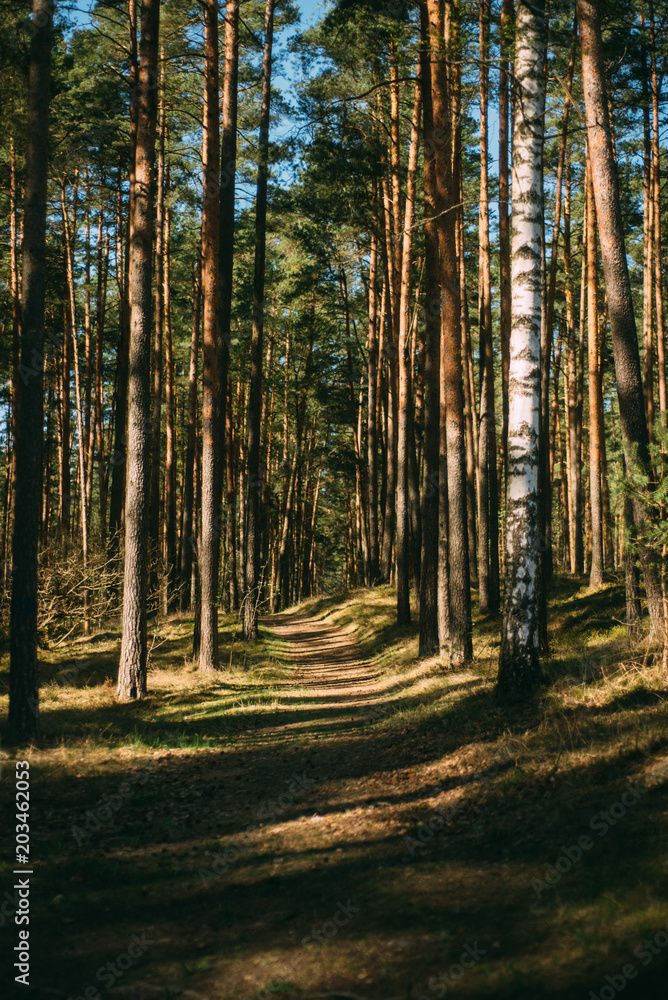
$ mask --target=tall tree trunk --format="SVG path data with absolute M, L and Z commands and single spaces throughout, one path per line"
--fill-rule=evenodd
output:
M 166 423 L 164 530 L 164 612 L 169 613 L 175 609 L 175 601 L 177 577 L 177 524 L 176 505 L 177 497 L 176 474 L 177 451 L 175 422 L 176 412 L 176 403 L 174 389 L 174 364 L 172 344 L 171 299 L 170 235 L 171 223 L 170 208 L 167 204 L 165 208 L 164 225 L 164 241 L 165 257 L 163 273 L 164 289 L 163 299 L 164 317 L 165 367 L 165 401 Z M 169 191 L 169 167 L 166 168 L 165 189 Z
M 92 499 L 93 465 L 97 448 L 97 457 L 99 510 L 99 536 L 102 546 L 106 546 L 106 515 L 107 507 L 104 428 L 103 421 L 104 401 L 103 368 L 105 317 L 105 305 L 107 285 L 108 257 L 108 234 L 103 230 L 104 219 L 102 206 L 99 213 L 97 240 L 95 328 L 95 364 L 93 382 L 93 409 L 88 448 L 90 471 L 89 475 L 91 501 L 89 506 L 92 510 Z
M 477 502 L 477 481 L 476 473 L 479 438 L 479 423 L 475 400 L 475 382 L 466 279 L 466 262 L 464 237 L 463 188 L 462 179 L 460 174 L 460 207 L 458 212 L 456 241 L 459 263 L 460 317 L 463 359 L 463 376 L 466 437 L 467 519 L 470 573 L 472 578 L 477 580 L 477 526 L 476 522 Z
M 654 230 L 653 215 L 654 207 L 653 186 L 652 141 L 650 123 L 650 97 L 648 79 L 646 46 L 643 38 L 641 45 L 641 76 L 643 96 L 643 360 L 643 384 L 646 418 L 650 437 L 653 432 L 654 407 L 653 366 L 653 248 Z M 641 10 L 640 23 L 644 33 L 644 16 Z
M 665 336 L 663 302 L 661 219 L 661 174 L 660 161 L 659 106 L 662 73 L 660 78 L 657 70 L 654 7 L 653 0 L 649 1 L 650 20 L 651 91 L 652 105 L 652 163 L 651 194 L 653 202 L 652 220 L 654 229 L 653 239 L 654 288 L 656 309 L 658 384 L 659 406 L 662 425 L 665 430 L 668 426 L 668 388 L 665 349 Z
M 123 522 L 126 487 L 128 424 L 128 399 L 131 329 L 131 312 L 129 278 L 131 260 L 129 251 L 131 243 L 133 221 L 135 217 L 134 200 L 137 188 L 135 183 L 140 100 L 135 97 L 130 103 L 129 188 L 127 212 L 128 223 L 125 234 L 125 256 L 122 251 L 123 242 L 122 231 L 122 183 L 120 165 L 118 173 L 117 202 L 117 279 L 119 294 L 119 325 L 120 335 L 117 360 L 115 405 L 115 425 L 114 448 L 112 459 L 113 469 L 110 494 L 109 530 L 109 555 L 116 556 L 120 545 L 120 535 Z M 137 50 L 137 0 L 128 0 L 128 14 L 131 95 L 140 94 L 139 65 Z
M 410 349 L 410 323 L 412 250 L 421 105 L 420 65 L 418 65 L 411 132 L 402 244 L 401 283 L 399 313 L 398 363 L 399 373 L 398 446 L 397 481 L 397 535 L 396 550 L 397 600 L 397 623 L 401 626 L 410 624 L 409 560 L 410 556 L 409 483 L 409 449 L 414 449 L 414 438 L 412 432 L 410 414 L 412 409 L 411 378 L 413 359 Z
M 72 347 L 72 338 L 67 334 L 63 340 L 61 349 L 59 381 L 59 423 L 60 437 L 59 460 L 59 505 L 58 514 L 61 551 L 65 554 L 69 545 L 71 523 L 71 454 L 70 450 L 71 434 L 71 405 L 70 390 Z M 69 329 L 72 322 L 70 314 L 71 307 L 68 287 L 67 268 L 67 259 L 64 235 L 63 238 L 63 253 L 65 266 L 63 315 L 65 331 Z M 76 217 L 76 205 L 72 213 Z
M 579 441 L 578 380 L 577 348 L 576 343 L 571 270 L 571 231 L 570 227 L 571 185 L 570 159 L 566 168 L 564 207 L 564 287 L 566 306 L 567 341 L 568 351 L 567 414 L 569 488 L 570 530 L 570 570 L 573 575 L 581 575 L 584 570 L 584 556 L 582 514 L 582 465 L 580 460 Z
M 541 596 L 539 630 L 542 654 L 547 655 L 549 651 L 547 632 L 547 585 L 553 573 L 552 530 L 552 483 L 550 473 L 550 367 L 553 345 L 554 307 L 555 302 L 559 239 L 561 227 L 561 216 L 563 177 L 570 106 L 568 95 L 564 101 L 555 188 L 555 210 L 551 246 L 551 253 L 547 289 L 543 288 L 545 303 L 541 334 L 541 402 L 539 492 L 540 536 L 540 578 Z M 574 70 L 577 35 L 574 25 L 566 88 L 570 94 Z M 545 255 L 545 239 L 543 245 L 543 259 Z
M 392 251 L 391 210 L 387 184 L 383 181 L 384 232 L 385 236 L 383 258 L 386 290 L 385 299 L 385 348 L 383 362 L 386 372 L 387 394 L 386 419 L 387 427 L 385 436 L 386 446 L 386 465 L 385 496 L 381 558 L 381 578 L 384 583 L 389 583 L 392 575 L 394 541 L 396 517 L 397 452 L 398 440 L 398 398 L 396 372 L 397 344 L 394 331 L 395 321 L 394 315 L 395 295 L 394 269 Z
M 218 637 L 218 590 L 220 505 L 218 475 L 218 351 L 220 208 L 218 184 L 220 169 L 218 31 L 218 0 L 206 0 L 204 11 L 205 86 L 204 109 L 205 144 L 202 225 L 203 357 L 202 420 L 202 463 L 201 546 L 198 556 L 201 602 L 199 669 L 205 671 L 213 671 L 219 668 Z
M 149 477 L 149 448 L 152 248 L 154 213 L 152 186 L 155 151 L 157 100 L 155 84 L 158 62 L 159 0 L 145 0 L 142 8 L 140 55 L 137 91 L 137 142 L 133 186 L 130 252 L 130 331 L 128 439 L 128 462 L 125 509 L 125 555 L 123 609 L 123 631 L 117 693 L 122 700 L 144 698 L 147 692 L 147 643 L 146 610 L 148 577 Z
M 181 541 L 181 561 L 180 604 L 182 612 L 194 606 L 194 595 L 191 584 L 192 580 L 193 558 L 196 547 L 196 519 L 194 515 L 194 481 L 198 392 L 197 385 L 197 368 L 201 295 L 201 258 L 198 259 L 193 276 L 193 310 L 189 373 L 187 437 L 183 510 L 183 525 Z
M 217 465 L 219 480 L 218 494 L 221 499 L 223 491 L 227 493 L 228 539 L 230 535 L 229 520 L 235 516 L 230 506 L 229 470 L 234 468 L 233 456 L 230 465 L 227 408 L 232 399 L 228 379 L 231 338 L 231 325 L 233 282 L 237 132 L 239 21 L 239 0 L 227 0 L 225 14 L 225 33 L 220 176 L 219 299 L 218 375 L 218 446 Z M 238 602 L 234 540 L 236 525 L 231 524 L 232 549 L 228 543 L 226 563 L 235 571 L 229 578 L 232 610 L 237 610 Z
M 19 368 L 21 361 L 20 319 L 21 309 L 21 295 L 19 277 L 19 264 L 18 259 L 19 245 L 17 219 L 18 209 L 16 167 L 16 156 L 13 135 L 10 139 L 10 281 L 12 301 L 12 381 L 11 404 L 11 437 L 12 443 L 11 458 L 12 466 L 11 470 L 12 484 L 11 497 L 15 497 L 16 485 L 16 453 L 15 444 L 18 433 L 18 414 Z M 6 537 L 8 548 L 8 556 L 11 544 L 8 524 L 6 526 Z M 9 557 L 5 564 L 5 584 L 7 579 L 7 568 L 10 563 Z M 11 504 L 8 508 L 8 519 L 11 513 Z M 8 448 L 9 446 L 9 428 L 8 430 Z
M 252 337 L 251 348 L 251 371 L 248 416 L 248 520 L 243 632 L 247 640 L 257 636 L 257 614 L 260 580 L 260 553 L 261 527 L 260 506 L 262 483 L 260 472 L 260 454 L 264 312 L 267 194 L 269 147 L 269 129 L 274 11 L 276 0 L 267 0 L 265 11 L 265 33 L 262 68 L 262 86 L 257 181 Z
M 367 472 L 370 551 L 370 584 L 375 585 L 379 578 L 378 492 L 378 443 L 377 426 L 378 352 L 377 275 L 378 241 L 375 228 L 371 237 L 368 298 L 369 328 L 367 345 L 368 363 L 367 445 Z M 374 190 L 374 211 L 376 194 Z
M 539 526 L 538 496 L 540 405 L 541 278 L 542 211 L 542 164 L 544 99 L 543 64 L 545 49 L 545 0 L 519 0 L 516 15 L 516 47 L 514 69 L 516 94 L 513 129 L 512 209 L 513 217 L 512 259 L 512 326 L 510 346 L 508 467 L 506 521 L 506 569 L 504 615 L 499 663 L 498 694 L 505 701 L 525 698 L 540 681 L 538 620 Z
M 509 130 L 508 124 L 509 106 L 509 72 L 508 55 L 511 46 L 512 18 L 513 5 L 512 0 L 502 0 L 500 18 L 499 112 L 499 169 L 498 174 L 499 196 L 499 320 L 501 348 L 502 386 L 502 424 L 499 457 L 499 483 L 503 472 L 505 482 L 507 457 L 509 350 L 511 327 L 511 245 L 509 207 L 509 166 L 508 162 Z
M 226 472 L 227 506 L 228 517 L 227 522 L 227 555 L 229 570 L 229 596 L 230 610 L 235 613 L 239 608 L 239 593 L 237 567 L 236 528 L 236 514 L 237 510 L 236 501 L 235 478 L 234 472 L 235 468 L 234 428 L 232 416 L 232 388 L 228 375 L 226 418 Z
M 90 632 L 90 624 L 88 610 L 88 595 L 87 578 L 89 541 L 87 500 L 86 495 L 86 441 L 84 425 L 76 319 L 75 283 L 74 272 L 74 224 L 70 228 L 65 197 L 65 185 L 63 180 L 61 187 L 61 203 L 69 294 L 69 307 L 70 327 L 69 334 L 72 343 L 75 379 L 75 397 L 77 416 L 77 429 L 79 460 L 79 478 L 81 505 L 82 560 L 84 576 L 83 601 L 83 632 L 86 637 Z
M 434 121 L 439 123 L 439 135 L 435 147 L 437 159 L 438 226 L 441 273 L 441 351 L 440 383 L 441 430 L 439 483 L 440 501 L 440 538 L 447 534 L 447 567 L 444 558 L 446 551 L 439 542 L 439 625 L 441 650 L 447 653 L 451 664 L 458 664 L 472 657 L 470 591 L 466 497 L 465 436 L 462 375 L 462 354 L 455 208 L 459 193 L 459 179 L 453 164 L 454 133 L 450 101 L 459 97 L 458 85 L 454 96 L 448 92 L 446 59 L 452 59 L 454 77 L 458 72 L 457 37 L 450 38 L 450 52 L 443 51 L 444 28 L 443 13 L 438 0 L 428 0 L 432 57 L 432 97 Z M 448 5 L 452 36 L 457 33 L 456 12 Z M 448 606 L 447 633 L 443 631 L 445 624 L 443 611 L 447 599 Z M 447 496 L 447 526 L 445 519 Z M 447 589 L 444 581 L 449 576 Z
M 149 589 L 150 593 L 157 593 L 160 583 L 160 527 L 162 452 L 161 420 L 163 387 L 163 376 L 164 272 L 167 256 L 164 237 L 165 223 L 165 108 L 164 85 L 164 45 L 161 52 L 158 140 L 158 156 L 156 210 L 155 267 L 153 378 L 153 404 L 150 435 L 151 472 L 149 542 L 150 578 Z
M 480 413 L 480 439 L 478 451 L 478 506 L 479 510 L 478 543 L 478 574 L 481 614 L 497 615 L 499 608 L 498 506 L 496 455 L 496 433 L 494 365 L 492 325 L 489 223 L 488 161 L 489 40 L 491 10 L 490 0 L 480 0 L 479 12 L 480 90 L 480 161 L 479 256 L 479 308 L 480 362 L 482 379 Z
M 599 374 L 599 322 L 597 296 L 598 292 L 596 220 L 591 169 L 589 164 L 586 171 L 586 241 L 587 263 L 587 318 L 589 397 L 589 439 L 591 542 L 590 586 L 595 587 L 603 584 L 603 544 L 601 478 L 601 445 L 600 434 L 602 403 Z
M 441 307 L 439 280 L 440 276 L 438 234 L 435 218 L 437 201 L 432 86 L 429 35 L 429 15 L 426 0 L 422 0 L 420 7 L 421 25 L 422 92 L 424 124 L 425 309 L 424 429 L 422 511 L 422 548 L 420 594 L 420 628 L 419 655 L 427 657 L 436 654 L 439 649 L 438 626 L 439 464 L 440 410 L 439 396 Z
M 46 267 L 45 262 L 51 54 L 54 4 L 48 0 L 33 0 L 33 23 L 30 46 L 24 203 L 21 340 L 21 364 L 19 370 L 17 432 L 15 444 L 16 466 L 16 486 L 12 546 L 12 584 L 10 632 L 9 731 L 11 741 L 25 743 L 35 738 L 39 731 L 37 664 L 38 550 L 42 495 L 43 378 L 44 314 Z
M 610 123 L 603 57 L 599 9 L 591 0 L 576 0 L 580 28 L 584 93 L 594 192 L 613 347 L 623 444 L 628 470 L 633 481 L 635 466 L 651 480 L 648 428 L 645 415 L 641 371 L 633 304 L 623 233 L 619 188 Z M 660 577 L 656 555 L 648 544 L 641 544 L 641 556 L 652 632 L 658 637 L 663 625 L 663 608 Z M 648 509 L 641 496 L 635 495 L 633 502 L 635 524 L 640 537 L 651 520 Z

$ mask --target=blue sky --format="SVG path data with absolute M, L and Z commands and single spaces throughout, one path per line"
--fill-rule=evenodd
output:
M 66 1 L 59 5 L 62 10 L 66 11 L 80 23 L 85 23 L 89 11 L 92 5 L 93 0 L 64 0 Z M 319 6 L 321 6 L 321 0 L 297 0 L 297 4 L 302 14 L 302 23 L 304 27 L 311 22 L 317 12 Z

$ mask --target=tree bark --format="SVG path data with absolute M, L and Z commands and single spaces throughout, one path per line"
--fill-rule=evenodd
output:
M 505 600 L 497 692 L 501 700 L 512 701 L 527 697 L 540 681 L 538 618 L 539 528 L 538 495 L 540 408 L 541 276 L 542 213 L 542 169 L 544 96 L 543 63 L 545 48 L 545 0 L 519 0 L 516 15 L 516 47 L 514 72 L 516 91 L 513 130 L 512 209 L 513 226 L 512 247 L 512 325 L 510 345 L 508 471 L 506 519 L 506 561 Z
M 660 157 L 659 106 L 661 86 L 660 79 L 657 69 L 654 7 L 653 0 L 650 0 L 649 8 L 650 20 L 651 95 L 652 103 L 652 162 L 651 193 L 653 204 L 652 220 L 653 224 L 653 243 L 654 287 L 656 314 L 656 335 L 659 407 L 661 423 L 664 430 L 668 427 L 668 388 L 665 349 L 665 336 L 663 302 L 663 289 L 661 249 L 661 178 Z M 648 420 L 648 431 L 652 430 Z
M 230 506 L 229 487 L 228 480 L 230 467 L 227 408 L 231 403 L 231 389 L 228 385 L 229 361 L 230 356 L 233 283 L 237 131 L 239 20 L 239 0 L 227 0 L 225 12 L 225 34 L 220 173 L 219 300 L 218 379 L 218 437 L 217 472 L 219 479 L 218 495 L 222 499 L 223 490 L 227 493 L 228 521 L 228 536 L 230 517 L 236 516 Z M 228 546 L 227 555 L 230 566 L 234 563 L 234 574 L 230 579 L 232 610 L 238 610 L 236 570 L 236 554 Z M 232 524 L 232 540 L 237 527 Z
M 419 655 L 427 657 L 439 652 L 438 623 L 439 466 L 440 411 L 439 394 L 441 309 L 439 280 L 440 274 L 437 224 L 435 220 L 437 199 L 431 68 L 429 36 L 429 16 L 426 0 L 421 0 L 421 25 L 422 93 L 424 122 L 425 314 L 424 428 L 422 510 L 422 548 L 420 594 L 420 626 Z
M 156 211 L 154 320 L 153 379 L 153 404 L 150 434 L 151 473 L 149 542 L 150 578 L 149 589 L 150 593 L 157 593 L 160 583 L 160 539 L 161 473 L 163 467 L 161 427 L 163 383 L 163 340 L 164 318 L 164 270 L 167 259 L 164 237 L 165 223 L 165 109 L 164 86 L 164 47 L 161 47 L 161 54 L 158 138 L 158 155 Z
M 39 730 L 37 663 L 38 551 L 42 496 L 42 472 L 44 315 L 46 272 L 46 227 L 51 60 L 54 4 L 47 0 L 33 0 L 32 29 L 30 43 L 22 264 L 21 359 L 16 397 L 18 401 L 15 449 L 16 486 L 12 546 L 12 586 L 10 628 L 9 732 L 11 741 L 25 743 L 35 738 Z
M 499 112 L 499 223 L 499 323 L 501 347 L 502 387 L 502 423 L 499 459 L 499 483 L 503 474 L 505 484 L 507 458 L 509 350 L 511 326 L 511 244 L 509 206 L 509 166 L 508 162 L 509 130 L 508 124 L 509 102 L 509 72 L 508 55 L 511 44 L 513 0 L 502 0 L 500 18 Z
M 586 241 L 587 265 L 587 318 L 589 397 L 589 456 L 590 478 L 591 544 L 590 586 L 595 587 L 603 584 L 603 543 L 601 477 L 601 448 L 600 431 L 602 403 L 599 375 L 599 323 L 597 298 L 598 290 L 597 263 L 596 218 L 591 170 L 589 165 L 586 171 Z
M 418 63 L 411 133 L 402 241 L 401 280 L 399 311 L 398 365 L 399 373 L 398 444 L 396 517 L 397 521 L 396 556 L 397 596 L 397 622 L 400 627 L 411 623 L 409 582 L 410 550 L 409 468 L 410 464 L 409 449 L 414 449 L 411 415 L 412 406 L 411 387 L 411 376 L 413 361 L 410 345 L 410 323 L 412 251 L 421 106 L 420 67 Z
M 479 11 L 480 93 L 480 163 L 479 252 L 479 333 L 481 377 L 482 375 L 478 454 L 478 569 L 480 614 L 497 615 L 499 608 L 498 505 L 496 454 L 496 430 L 494 368 L 492 325 L 489 218 L 488 165 L 489 39 L 491 11 L 491 0 L 480 0 Z
M 196 446 L 197 405 L 198 399 L 197 376 L 197 368 L 201 295 L 201 258 L 198 258 L 193 277 L 193 308 L 189 374 L 187 437 L 183 510 L 183 525 L 181 543 L 181 563 L 180 602 L 181 610 L 185 611 L 194 606 L 194 594 L 192 588 L 193 557 L 196 546 L 194 507 L 194 478 Z
M 163 609 L 166 614 L 175 610 L 175 603 L 177 579 L 176 500 L 176 475 L 177 453 L 175 419 L 176 413 L 176 404 L 174 390 L 174 365 L 172 341 L 170 240 L 171 230 L 171 210 L 168 204 L 165 208 L 164 223 L 164 242 L 165 258 L 163 272 L 164 290 L 163 297 L 164 319 L 166 435 L 164 486 L 164 550 Z M 165 188 L 169 190 L 170 171 L 166 167 Z
M 260 472 L 260 457 L 264 307 L 267 195 L 269 147 L 269 129 L 274 11 L 276 0 L 267 0 L 265 11 L 265 33 L 262 68 L 262 86 L 257 181 L 252 338 L 251 345 L 251 369 L 248 418 L 248 499 L 246 573 L 244 604 L 243 635 L 247 639 L 256 638 L 259 599 L 261 523 L 260 510 L 262 479 Z
M 453 75 L 458 74 L 457 38 L 450 37 L 451 51 L 444 52 L 443 40 L 445 36 L 443 14 L 439 0 L 428 0 L 432 57 L 432 96 L 434 120 L 440 124 L 436 145 L 438 206 L 437 210 L 441 275 L 440 425 L 441 429 L 439 482 L 440 504 L 440 540 L 445 541 L 446 528 L 445 513 L 447 503 L 447 567 L 444 560 L 446 550 L 439 542 L 439 644 L 453 666 L 472 658 L 471 619 L 466 494 L 465 439 L 462 375 L 462 354 L 455 208 L 459 192 L 459 179 L 453 164 L 454 133 L 450 102 L 453 96 L 448 90 L 446 59 L 452 59 Z M 448 7 L 453 36 L 457 28 L 457 12 Z M 448 604 L 447 633 L 444 611 L 446 600 Z
M 114 557 L 119 551 L 123 521 L 126 490 L 129 368 L 131 332 L 131 313 L 129 280 L 132 227 L 135 214 L 134 201 L 136 190 L 135 180 L 137 156 L 138 123 L 140 102 L 137 98 L 130 100 L 129 189 L 127 213 L 128 221 L 125 234 L 125 256 L 122 251 L 123 244 L 122 225 L 122 188 L 120 165 L 118 173 L 117 202 L 117 277 L 119 296 L 119 326 L 120 336 L 117 356 L 114 451 L 111 459 L 113 467 L 110 495 L 109 530 L 109 554 Z M 131 94 L 136 95 L 140 93 L 139 68 L 137 49 L 137 0 L 128 0 L 128 19 L 130 59 L 130 80 Z
M 206 0 L 204 11 L 205 92 L 204 101 L 204 178 L 202 224 L 203 357 L 202 404 L 202 517 L 201 546 L 198 556 L 201 602 L 199 670 L 210 672 L 219 668 L 218 639 L 218 584 L 220 517 L 218 470 L 218 387 L 219 257 L 220 225 L 219 176 L 220 170 L 218 32 L 218 0 Z
M 79 478 L 81 505 L 82 561 L 84 575 L 83 602 L 83 635 L 90 635 L 90 624 L 88 612 L 88 589 L 86 579 L 88 564 L 89 536 L 86 488 L 87 475 L 86 468 L 86 439 L 84 431 L 84 415 L 83 411 L 76 320 L 75 280 L 74 275 L 74 225 L 70 227 L 65 198 L 65 185 L 63 180 L 61 187 L 61 203 L 69 295 L 69 308 L 70 326 L 69 335 L 72 344 L 75 379 L 75 397 L 77 416 L 77 429 L 79 460 Z
M 374 230 L 371 237 L 368 298 L 369 328 L 367 345 L 368 363 L 367 445 L 367 465 L 370 553 L 370 582 L 373 586 L 378 582 L 380 569 L 379 562 L 378 509 L 378 451 L 377 418 L 378 362 L 377 268 L 378 246 L 377 234 Z M 374 211 L 376 193 L 374 191 Z
M 129 284 L 130 294 L 130 321 L 128 453 L 125 511 L 125 555 L 123 609 L 123 632 L 117 689 L 118 697 L 124 700 L 143 698 L 147 692 L 147 646 L 146 611 L 148 576 L 149 456 L 151 313 L 151 284 L 154 213 L 152 186 L 155 151 L 157 107 L 156 90 L 160 0 L 145 0 L 142 10 L 139 71 L 136 95 L 137 113 L 137 138 L 132 201 Z
M 603 58 L 600 18 L 597 5 L 589 0 L 576 0 L 581 39 L 583 86 L 595 201 L 613 347 L 623 444 L 628 471 L 633 481 L 635 467 L 651 481 L 648 428 L 645 415 L 641 371 L 632 295 L 625 249 L 618 181 L 611 130 Z M 642 536 L 651 523 L 647 505 L 639 494 L 633 499 L 634 519 L 641 546 L 641 555 L 652 633 L 658 636 L 663 626 L 663 609 L 661 587 L 656 554 Z
M 564 289 L 566 308 L 567 342 L 568 350 L 567 410 L 569 502 L 570 516 L 570 570 L 573 575 L 581 575 L 584 570 L 584 556 L 582 514 L 582 466 L 579 447 L 579 423 L 581 416 L 578 407 L 578 367 L 571 271 L 571 231 L 570 227 L 571 189 L 570 160 L 566 167 L 564 206 L 564 244 L 563 248 L 564 268 Z

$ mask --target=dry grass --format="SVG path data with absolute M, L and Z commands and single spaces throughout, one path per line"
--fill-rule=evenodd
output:
M 644 667 L 646 645 L 629 643 L 620 624 L 624 594 L 614 585 L 592 594 L 559 580 L 551 608 L 553 650 L 540 698 L 516 716 L 498 707 L 493 697 L 498 641 L 493 621 L 476 626 L 473 664 L 452 672 L 436 659 L 417 661 L 417 629 L 394 626 L 394 592 L 387 586 L 303 605 L 301 613 L 357 643 L 374 690 L 357 705 L 298 679 L 281 626 L 267 626 L 250 647 L 234 641 L 235 621 L 221 620 L 221 673 L 202 678 L 190 660 L 191 618 L 179 617 L 159 623 L 151 657 L 149 700 L 137 705 L 117 705 L 113 694 L 119 636 L 114 631 L 44 652 L 41 744 L 17 751 L 31 760 L 35 801 L 33 837 L 38 889 L 34 894 L 35 980 L 66 998 L 80 996 L 100 966 L 124 951 L 132 934 L 148 929 L 152 950 L 115 985 L 109 996 L 198 997 L 202 1000 L 304 1000 L 320 994 L 376 1000 L 437 1000 L 439 978 L 476 939 L 485 950 L 485 958 L 447 989 L 459 997 L 584 998 L 633 957 L 633 948 L 668 921 L 668 847 L 663 836 L 668 802 L 667 680 L 658 658 Z M 540 896 L 531 887 L 580 835 L 590 833 L 596 846 Z M 649 792 L 601 837 L 591 830 L 591 820 L 618 802 L 628 782 L 641 781 Z M 126 781 L 134 790 L 123 807 L 79 844 L 73 831 Z M 623 994 L 647 998 L 664 996 L 665 952 Z M 303 944 L 348 898 L 359 911 L 331 939 Z M 236 857 L 220 875 L 201 877 L 226 850 Z M 423 832 L 435 816 L 444 820 L 432 838 Z M 6 693 L 7 657 L 0 664 L 0 681 Z

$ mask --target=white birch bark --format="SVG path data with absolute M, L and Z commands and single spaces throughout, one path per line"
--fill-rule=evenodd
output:
M 516 18 L 516 46 L 514 70 L 515 104 L 513 127 L 512 188 L 512 324 L 510 342 L 509 405 L 505 604 L 497 690 L 502 699 L 513 700 L 526 696 L 540 682 L 538 619 L 538 589 L 539 557 L 538 498 L 540 395 L 541 279 L 542 197 L 541 192 L 542 140 L 544 121 L 543 63 L 545 39 L 545 0 L 518 0 Z

